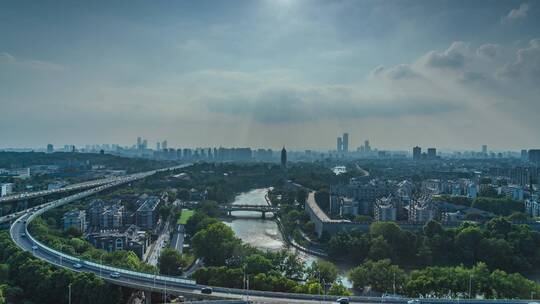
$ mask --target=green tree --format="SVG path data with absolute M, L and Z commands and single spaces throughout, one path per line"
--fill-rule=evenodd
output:
M 224 265 L 232 258 L 235 251 L 241 244 L 241 241 L 235 237 L 234 233 L 231 228 L 220 222 L 217 222 L 198 232 L 192 237 L 192 247 L 196 255 L 204 258 L 206 264 L 209 265 L 219 266 Z
M 329 289 L 328 292 L 329 295 L 344 296 L 351 296 L 352 294 L 343 284 L 342 282 L 338 280 L 337 282 L 332 283 L 332 284 Z
M 436 235 L 442 235 L 444 232 L 444 230 L 442 226 L 439 222 L 432 220 L 428 221 L 423 228 L 423 231 L 426 236 L 430 238 L 434 237 Z
M 396 265 L 392 265 L 390 259 L 383 259 L 385 260 L 374 261 L 368 260 L 361 265 L 351 270 L 349 274 L 349 278 L 353 283 L 353 287 L 357 289 L 362 289 L 367 286 L 371 286 L 375 290 L 382 292 L 393 292 L 394 285 L 396 289 L 396 292 L 400 292 L 404 289 L 404 285 L 407 278 L 404 271 Z
M 0 285 L 6 283 L 7 283 L 9 274 L 9 266 L 6 264 L 0 264 Z
M 7 288 L 7 285 L 0 285 L 0 304 L 5 304 L 4 290 Z
M 296 200 L 297 200 L 299 204 L 304 205 L 307 198 L 308 194 L 305 189 L 299 189 L 296 193 Z
M 246 271 L 248 274 L 252 274 L 265 273 L 269 271 L 273 268 L 272 262 L 270 260 L 263 256 L 259 254 L 255 254 L 248 256 L 245 261 L 246 265 Z
M 339 269 L 335 265 L 330 262 L 322 260 L 320 260 L 312 263 L 312 264 L 309 270 L 309 274 L 310 278 L 318 280 L 321 282 L 325 282 L 329 284 L 336 280 L 339 272 Z
M 220 212 L 218 204 L 216 201 L 208 200 L 206 200 L 201 202 L 198 206 L 198 211 L 203 212 L 201 213 L 205 214 L 210 217 L 215 217 L 219 216 Z
M 81 237 L 82 235 L 82 231 L 81 233 L 80 229 L 75 226 L 71 226 L 65 231 L 66 236 L 71 237 Z
M 161 253 L 158 259 L 158 266 L 160 274 L 173 275 L 181 275 L 185 266 L 187 266 L 180 253 L 176 250 L 172 248 L 165 248 Z
M 508 233 L 511 232 L 512 228 L 512 223 L 506 219 L 502 217 L 497 217 L 490 220 L 486 223 L 486 227 L 492 236 L 497 236 L 501 238 L 505 238 Z
M 510 244 L 506 240 L 502 239 L 488 238 L 490 239 L 482 239 L 478 247 L 478 259 L 486 263 L 490 268 L 495 269 L 509 270 L 514 269 L 513 260 L 513 250 Z
M 188 189 L 182 188 L 178 190 L 177 194 L 177 198 L 183 201 L 186 201 L 190 199 L 190 193 Z
M 392 260 L 394 258 L 394 254 L 392 248 L 385 239 L 381 236 L 377 237 L 371 241 L 371 245 L 368 253 L 368 257 L 374 260 L 388 259 Z
M 329 207 L 330 195 L 328 189 L 324 188 L 322 188 L 317 191 L 316 191 L 314 195 L 315 201 L 319 206 L 321 209 L 327 211 Z
M 460 248 L 461 260 L 465 263 L 471 265 L 477 260 L 479 244 L 483 237 L 481 230 L 477 227 L 468 227 L 461 230 L 457 235 L 455 239 L 456 248 Z

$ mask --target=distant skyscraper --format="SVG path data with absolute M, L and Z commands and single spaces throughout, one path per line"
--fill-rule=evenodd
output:
M 161 143 L 158 141 L 156 144 L 156 150 L 159 151 L 161 150 Z
M 286 168 L 287 158 L 287 152 L 284 146 L 283 149 L 281 151 L 281 164 L 282 168 Z
M 52 153 L 54 152 L 54 148 L 52 144 L 48 144 L 47 147 L 47 153 Z
M 528 161 L 537 165 L 540 165 L 540 149 L 532 149 L 528 151 Z
M 527 162 L 528 160 L 528 151 L 526 149 L 522 149 L 524 150 L 521 150 L 521 159 L 523 162 Z
M 433 160 L 431 159 L 436 159 L 436 148 L 428 148 L 427 151 L 427 158 Z
M 349 134 L 347 133 L 343 133 L 342 142 L 342 148 L 343 152 L 347 153 L 349 149 Z
M 337 140 L 337 152 L 340 153 L 342 152 L 343 148 L 343 142 L 341 137 L 338 137 Z
M 168 148 L 167 141 L 168 140 L 164 140 L 161 145 L 163 150 L 166 150 Z
M 371 148 L 370 145 L 369 140 L 365 140 L 364 145 L 365 152 L 371 152 Z
M 487 149 L 487 145 L 482 145 L 482 154 L 486 156 L 487 156 L 488 151 Z
M 413 160 L 420 160 L 421 158 L 421 147 L 417 146 L 416 145 L 413 149 Z
M 141 137 L 137 137 L 137 149 L 142 149 L 142 139 Z

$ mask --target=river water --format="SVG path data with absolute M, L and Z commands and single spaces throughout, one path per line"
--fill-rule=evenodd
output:
M 252 246 L 262 250 L 267 250 L 276 251 L 287 247 L 286 243 L 283 238 L 276 223 L 271 218 L 271 213 L 266 215 L 267 219 L 263 220 L 260 212 L 242 211 L 238 211 L 231 213 L 234 217 L 223 222 L 227 225 L 230 226 L 237 236 L 244 242 Z M 241 194 L 237 196 L 232 204 L 238 204 L 265 205 L 267 204 L 265 196 L 269 189 L 266 188 L 252 190 Z M 314 261 L 322 259 L 322 258 L 296 250 L 297 249 L 291 247 L 287 249 L 295 253 L 309 266 Z M 345 286 L 352 287 L 351 283 L 346 277 L 346 272 L 350 269 L 350 265 L 342 264 L 336 264 L 340 270 L 340 278 Z

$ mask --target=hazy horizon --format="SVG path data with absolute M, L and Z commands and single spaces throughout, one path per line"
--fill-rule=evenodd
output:
M 157 140 L 168 140 L 170 147 L 242 146 L 299 149 L 335 149 L 336 137 L 348 131 L 351 151 L 368 139 L 374 148 L 409 151 L 413 146 L 479 151 L 482 143 L 494 150 L 516 150 L 540 147 L 538 116 L 540 112 L 540 1 L 319 1 L 268 0 L 264 1 L 131 2 L 123 5 L 119 3 L 61 1 L 42 3 L 3 2 L 0 7 L 0 147 L 33 147 L 96 144 L 132 145 L 138 136 L 147 138 L 152 149 Z

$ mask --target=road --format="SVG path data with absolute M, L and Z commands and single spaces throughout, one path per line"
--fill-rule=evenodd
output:
M 117 268 L 79 259 L 49 248 L 33 238 L 28 231 L 27 226 L 34 218 L 49 210 L 94 194 L 105 189 L 143 177 L 154 173 L 142 173 L 120 179 L 110 184 L 104 185 L 54 201 L 48 203 L 40 207 L 30 209 L 13 222 L 10 227 L 10 235 L 15 244 L 23 250 L 30 252 L 36 257 L 51 264 L 78 272 L 83 271 L 92 273 L 113 284 L 141 290 L 208 299 L 233 299 L 237 300 L 248 299 L 254 303 L 332 303 L 336 300 L 337 296 L 329 296 L 272 292 L 216 287 L 210 286 L 213 290 L 211 295 L 202 294 L 201 289 L 206 286 L 197 284 L 193 281 L 179 278 L 143 273 Z M 350 297 L 351 303 L 406 303 L 407 298 L 395 299 L 373 297 L 355 297 Z M 460 300 L 460 304 L 487 304 L 491 303 L 520 304 L 529 303 L 525 300 Z M 435 303 L 446 304 L 455 303 L 455 300 L 439 299 L 422 299 L 420 304 Z M 115 278 L 110 277 L 112 273 L 119 273 L 119 277 Z
M 183 253 L 184 235 L 184 225 L 182 225 L 178 224 L 172 238 L 171 243 L 171 247 L 178 251 L 181 255 Z
M 159 257 L 163 248 L 165 247 L 168 240 L 170 234 L 169 231 L 169 222 L 167 221 L 157 240 L 154 243 L 153 247 L 152 247 L 146 262 L 151 265 L 156 266 L 158 262 Z
M 88 261 L 83 261 L 77 258 L 52 250 L 35 240 L 28 232 L 27 226 L 34 218 L 48 210 L 92 194 L 87 191 L 60 200 L 51 202 L 45 207 L 31 210 L 13 222 L 10 228 L 10 236 L 20 248 L 31 253 L 38 258 L 54 265 L 75 271 L 84 271 L 93 273 L 114 284 L 141 290 L 180 295 L 193 296 L 210 299 L 245 299 L 247 293 L 253 303 L 333 303 L 329 301 L 321 301 L 322 297 L 314 295 L 290 294 L 236 289 L 217 287 L 212 287 L 214 291 L 211 295 L 201 294 L 200 289 L 207 286 L 196 284 L 192 281 L 188 280 L 151 274 L 140 273 L 98 264 Z M 119 278 L 110 278 L 110 274 L 117 271 L 121 274 Z M 74 266 L 78 263 L 82 265 L 80 269 Z M 93 189 L 97 193 L 101 189 Z M 362 302 L 366 302 L 364 298 Z

